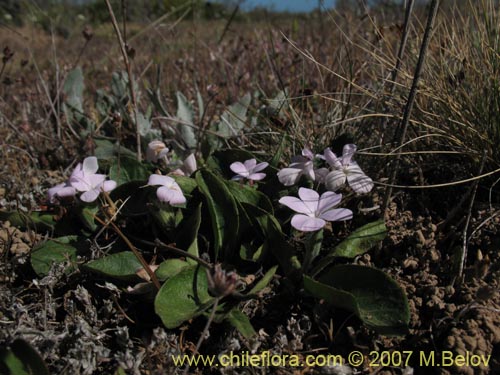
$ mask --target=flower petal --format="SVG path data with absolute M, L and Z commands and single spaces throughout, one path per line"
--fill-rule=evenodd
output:
M 85 180 L 88 184 L 90 189 L 101 187 L 99 186 L 102 185 L 106 178 L 106 175 L 102 174 L 92 174 L 88 176 L 85 176 Z
M 343 146 L 342 160 L 342 164 L 343 166 L 347 166 L 350 165 L 351 161 L 352 158 L 357 149 L 357 146 L 353 144 L 347 144 Z
M 315 213 L 318 207 L 319 195 L 315 190 L 301 187 L 298 192 L 298 194 L 300 198 L 309 209 L 312 213 Z
M 147 185 L 161 185 L 166 186 L 168 187 L 172 185 L 175 181 L 172 177 L 160 175 L 158 174 L 153 174 L 149 177 Z
M 345 184 L 346 180 L 346 176 L 343 170 L 335 170 L 328 173 L 328 174 L 325 178 L 325 185 L 327 189 L 331 191 L 335 191 L 337 190 Z
M 315 216 L 321 217 L 321 213 L 325 212 L 331 209 L 339 204 L 342 198 L 342 194 L 338 194 L 331 191 L 326 191 L 328 192 L 323 193 L 320 198 L 318 202 L 318 205 L 316 211 L 317 215 Z
M 314 215 L 314 211 L 313 211 L 300 199 L 296 197 L 288 196 L 287 196 L 280 198 L 279 203 L 284 205 L 288 207 L 294 211 L 302 214 L 313 215 Z
M 305 163 L 303 171 L 304 175 L 308 177 L 310 180 L 314 181 L 315 179 L 315 175 L 313 162 L 312 161 L 308 161 L 310 162 Z
M 310 160 L 312 160 L 314 159 L 314 155 L 312 151 L 310 149 L 306 148 L 305 147 L 302 151 L 302 155 L 306 158 Z
M 63 189 L 66 185 L 65 183 L 61 183 L 61 184 L 56 185 L 51 188 L 48 189 L 47 193 L 47 197 L 49 201 L 49 202 L 54 203 L 56 198 L 57 198 L 57 193 Z
M 299 214 L 294 215 L 291 221 L 291 225 L 296 229 L 300 231 L 316 231 L 324 227 L 324 225 L 327 223 L 322 219 Z
M 341 208 L 339 209 L 332 209 L 322 213 L 318 217 L 327 221 L 341 221 L 348 220 L 352 219 L 353 215 L 352 211 L 348 209 Z
M 278 178 L 280 182 L 281 183 L 286 186 L 291 186 L 297 183 L 301 176 L 303 172 L 303 170 L 298 168 L 282 168 L 277 174 Z
M 56 195 L 59 198 L 65 198 L 74 197 L 76 194 L 76 190 L 74 187 L 70 186 L 65 186 L 57 192 Z
M 372 179 L 366 175 L 364 173 L 356 162 L 352 162 L 347 169 L 347 179 L 348 183 L 352 190 L 358 194 L 363 194 L 367 193 L 371 191 L 374 185 Z
M 315 177 L 315 181 L 319 183 L 324 183 L 326 175 L 330 172 L 329 171 L 327 168 L 320 168 L 314 170 Z
M 116 188 L 117 184 L 116 181 L 112 180 L 106 180 L 108 181 L 104 181 L 102 185 L 102 190 L 106 192 L 108 192 Z
M 170 204 L 173 205 L 181 205 L 186 203 L 186 199 L 181 190 L 172 190 L 173 192 L 171 195 Z
M 243 163 L 245 167 L 248 172 L 252 171 L 255 167 L 257 163 L 256 159 L 251 159 L 244 161 L 244 163 Z
M 92 202 L 96 200 L 99 195 L 100 191 L 96 188 L 95 189 L 91 189 L 81 194 L 80 199 L 85 202 Z
M 248 176 L 248 177 L 249 180 L 258 181 L 263 179 L 267 176 L 266 175 L 265 173 L 253 173 Z
M 169 188 L 165 186 L 162 186 L 157 189 L 157 198 L 162 202 L 169 203 L 173 205 L 184 204 L 186 201 L 186 199 L 180 190 Z
M 330 148 L 326 148 L 324 151 L 324 157 L 328 164 L 332 167 L 337 168 L 335 169 L 340 169 L 342 168 L 342 164 L 341 163 L 337 157 L 332 151 Z
M 84 175 L 90 175 L 95 174 L 98 170 L 98 162 L 96 157 L 92 156 L 84 159 L 82 168 Z
M 249 172 L 245 165 L 243 163 L 239 162 L 235 162 L 230 165 L 230 169 L 235 173 L 241 176 L 246 177 L 248 176 Z
M 156 192 L 158 200 L 165 203 L 170 203 L 170 201 L 174 193 L 174 190 L 172 190 L 165 186 L 160 186 Z
M 194 154 L 190 154 L 184 161 L 183 163 L 183 167 L 181 169 L 184 171 L 185 175 L 189 176 L 194 173 L 197 169 L 197 163 Z
M 254 172 L 259 172 L 263 170 L 268 167 L 269 164 L 266 162 L 262 162 L 258 164 L 253 168 L 253 172 L 256 173 Z
M 73 176 L 69 178 L 69 184 L 73 187 L 78 191 L 83 192 L 87 191 L 92 188 L 91 187 L 89 183 L 84 176 L 80 177 L 71 175 Z

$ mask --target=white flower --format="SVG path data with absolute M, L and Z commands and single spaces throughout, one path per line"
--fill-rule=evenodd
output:
M 347 209 L 335 209 L 334 207 L 340 203 L 342 195 L 330 191 L 323 193 L 320 198 L 318 193 L 312 189 L 300 188 L 298 193 L 300 198 L 289 196 L 282 197 L 279 202 L 297 212 L 292 218 L 291 225 L 296 229 L 302 231 L 315 231 L 323 228 L 327 221 L 340 221 L 352 219 L 353 214 L 351 210 Z
M 152 140 L 148 145 L 146 152 L 146 160 L 150 162 L 157 162 L 160 160 L 164 160 L 168 164 L 168 160 L 167 155 L 169 151 L 169 150 L 163 142 L 158 140 Z
M 156 185 L 160 185 L 156 193 L 158 199 L 162 202 L 168 203 L 172 205 L 181 205 L 186 203 L 186 199 L 180 187 L 177 183 L 172 177 L 155 174 L 150 176 L 147 184 L 155 186 Z
M 297 183 L 302 175 L 304 175 L 310 179 L 314 181 L 315 179 L 315 174 L 314 167 L 313 163 L 314 155 L 311 150 L 307 149 L 302 149 L 302 156 L 295 156 L 292 158 L 292 162 L 288 168 L 284 168 L 279 171 L 277 175 L 279 180 L 283 185 L 287 186 L 291 186 Z
M 335 191 L 342 187 L 347 182 L 354 192 L 358 194 L 367 193 L 371 191 L 374 185 L 372 179 L 366 175 L 352 158 L 357 148 L 354 144 L 346 144 L 343 149 L 342 157 L 338 158 L 331 150 L 330 148 L 325 149 L 324 154 L 324 158 L 332 168 L 332 171 L 327 174 L 324 180 L 325 185 L 328 190 Z
M 265 173 L 258 173 L 268 167 L 268 163 L 266 162 L 257 163 L 256 159 L 250 159 L 243 162 L 243 163 L 239 162 L 235 162 L 230 165 L 230 169 L 237 175 L 232 178 L 234 180 L 248 179 L 249 180 L 256 181 L 264 179 L 266 175 Z

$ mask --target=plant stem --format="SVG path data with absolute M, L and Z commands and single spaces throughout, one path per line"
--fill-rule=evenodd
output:
M 404 52 L 406 47 L 409 32 L 411 16 L 412 11 L 414 3 L 414 0 L 409 0 L 406 5 L 404 22 L 403 31 L 401 38 L 398 52 L 397 56 L 396 63 L 391 73 L 390 80 L 390 84 L 389 97 L 392 97 L 396 86 L 396 81 L 402 64 Z M 389 117 L 384 117 L 382 127 L 382 132 L 380 144 L 382 145 L 385 141 L 387 124 L 389 120 Z
M 398 144 L 401 146 L 405 140 L 411 113 L 415 100 L 418 89 L 418 84 L 423 67 L 433 27 L 434 21 L 436 17 L 439 4 L 439 0 L 432 0 L 429 12 L 425 31 L 414 76 L 407 103 L 404 112 L 403 118 L 400 125 L 399 130 L 400 135 Z M 399 153 L 396 158 L 394 167 L 389 182 L 390 185 L 393 185 L 396 179 L 399 170 L 400 158 L 401 158 Z M 389 186 L 386 191 L 382 208 L 383 212 L 385 213 L 389 203 L 392 193 L 392 187 Z
M 323 229 L 318 230 L 318 231 L 308 234 L 305 243 L 305 254 L 302 266 L 302 272 L 305 273 L 309 268 L 314 260 L 318 255 L 321 249 L 322 242 L 323 238 Z
M 464 229 L 462 234 L 463 238 L 463 243 L 460 254 L 460 260 L 458 273 L 456 278 L 460 281 L 463 275 L 463 271 L 465 267 L 468 247 L 467 246 L 468 241 L 467 240 L 467 234 L 472 212 L 473 205 L 475 200 L 476 193 L 479 180 L 476 180 L 474 183 L 470 200 L 465 224 Z M 483 153 L 483 155 L 479 171 L 479 175 L 481 175 L 485 164 L 486 158 L 486 149 Z
M 205 337 L 208 333 L 211 323 L 212 323 L 215 316 L 216 311 L 218 307 L 220 297 L 216 297 L 213 305 L 211 313 L 197 343 L 195 350 L 197 354 L 199 350 L 205 338 Z M 189 369 L 191 364 L 187 363 L 183 371 L 184 375 L 188 374 Z
M 116 33 L 122 55 L 127 72 L 128 78 L 128 83 L 132 104 L 134 116 L 136 135 L 137 159 L 141 162 L 141 139 L 139 126 L 137 118 L 137 113 L 138 109 L 134 87 L 134 81 L 132 75 L 131 66 L 126 49 L 126 45 L 121 35 L 119 27 L 111 5 L 109 0 L 105 0 L 107 5 L 108 9 L 115 32 Z

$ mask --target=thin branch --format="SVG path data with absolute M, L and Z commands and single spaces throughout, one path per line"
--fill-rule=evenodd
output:
M 465 224 L 462 235 L 463 239 L 463 242 L 460 254 L 460 259 L 459 268 L 457 276 L 458 281 L 460 281 L 463 275 L 463 271 L 465 267 L 467 255 L 468 246 L 467 234 L 471 217 L 479 180 L 475 180 L 468 208 L 468 211 Z M 485 164 L 486 158 L 486 151 L 484 151 L 479 171 L 479 174 L 481 174 L 483 170 Z
M 120 48 L 124 62 L 127 71 L 128 79 L 128 83 L 132 104 L 134 114 L 134 118 L 136 129 L 136 136 L 137 158 L 140 162 L 141 159 L 141 139 L 137 117 L 137 113 L 138 109 L 134 87 L 134 81 L 132 75 L 131 66 L 126 49 L 126 45 L 121 35 L 119 27 L 111 5 L 109 0 L 105 0 L 107 5 L 113 26 L 119 42 Z
M 418 89 L 418 84 L 423 67 L 434 23 L 439 5 L 439 0 L 433 0 L 431 3 L 424 35 L 414 76 L 407 103 L 404 112 L 402 121 L 400 125 L 400 135 L 398 144 L 400 145 L 404 143 L 409 123 L 411 113 L 415 100 Z M 389 181 L 391 186 L 394 185 L 399 169 L 400 157 L 397 157 L 393 168 L 391 177 Z M 386 211 L 392 194 L 392 187 L 389 186 L 386 192 L 382 208 L 384 213 Z

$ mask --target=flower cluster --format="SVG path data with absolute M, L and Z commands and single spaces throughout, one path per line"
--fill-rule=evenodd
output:
M 78 164 L 67 181 L 53 187 L 48 190 L 48 200 L 52 203 L 63 200 L 72 198 L 79 192 L 81 192 L 80 199 L 85 202 L 94 202 L 102 191 L 107 192 L 113 190 L 116 186 L 116 182 L 111 180 L 106 180 L 107 175 L 101 174 L 97 174 L 98 168 L 98 162 L 96 157 L 86 157 L 83 162 Z
M 353 191 L 358 194 L 362 194 L 370 192 L 373 187 L 373 181 L 364 173 L 356 162 L 352 159 L 357 147 L 353 144 L 348 144 L 344 146 L 342 156 L 338 157 L 332 152 L 330 148 L 325 149 L 323 155 L 314 155 L 311 150 L 305 148 L 302 152 L 302 156 L 296 156 L 292 158 L 292 162 L 289 167 L 282 169 L 278 172 L 278 178 L 280 182 L 286 186 L 291 186 L 296 184 L 302 175 L 307 176 L 310 180 L 324 183 L 327 189 L 331 191 L 337 191 L 347 182 Z M 322 168 L 314 169 L 314 158 L 322 159 L 326 161 L 330 168 Z

